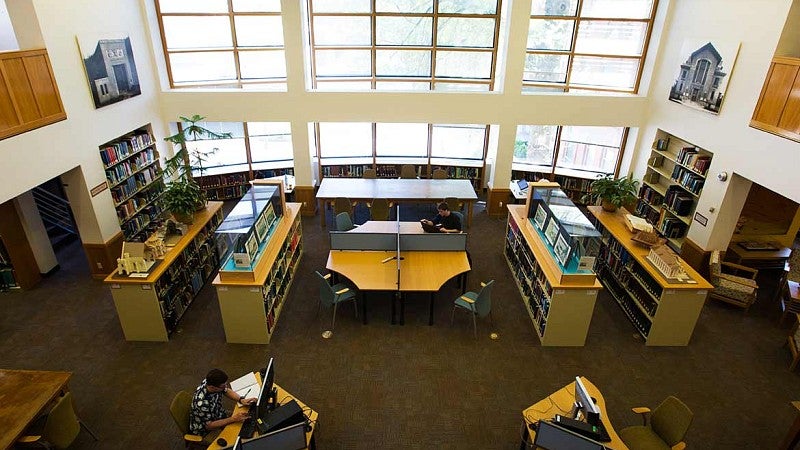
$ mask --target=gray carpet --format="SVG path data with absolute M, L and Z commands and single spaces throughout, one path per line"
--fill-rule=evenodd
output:
M 182 449 L 181 438 L 167 411 L 175 391 L 194 388 L 211 366 L 225 369 L 232 377 L 263 366 L 268 356 L 276 359 L 277 382 L 320 413 L 317 446 L 322 449 L 428 448 L 518 449 L 522 410 L 583 374 L 602 390 L 615 428 L 640 423 L 630 406 L 656 406 L 666 395 L 677 395 L 696 413 L 686 440 L 692 448 L 775 448 L 796 414 L 789 402 L 797 399 L 798 374 L 788 372 L 790 354 L 783 344 L 789 330 L 777 327 L 779 312 L 767 287 L 749 313 L 712 300 L 705 306 L 688 348 L 646 348 L 621 310 L 607 294 L 600 292 L 585 348 L 542 348 L 519 296 L 502 253 L 506 219 L 488 217 L 478 205 L 468 240 L 474 264 L 468 287 L 475 290 L 480 280 L 495 279 L 493 330 L 486 321 L 479 324 L 479 340 L 475 342 L 468 316 L 457 314 L 454 326 L 449 325 L 453 299 L 459 294 L 453 281 L 437 297 L 434 327 L 427 326 L 428 304 L 425 296 L 407 298 L 406 326 L 389 325 L 389 295 L 369 296 L 370 323 L 364 327 L 347 304 L 339 310 L 333 338 L 323 340 L 320 333 L 329 327 L 330 310 L 315 318 L 318 295 L 312 270 L 324 268 L 329 241 L 317 218 L 304 218 L 305 252 L 271 345 L 226 345 L 215 293 L 212 287 L 204 287 L 168 343 L 125 342 L 108 287 L 90 278 L 79 242 L 66 247 L 58 254 L 62 269 L 30 291 L 0 294 L 4 314 L 0 319 L 0 368 L 74 371 L 70 386 L 75 395 L 78 413 L 102 438 L 96 443 L 84 432 L 73 447 L 79 449 L 151 448 Z M 489 340 L 490 331 L 498 332 L 499 340 Z

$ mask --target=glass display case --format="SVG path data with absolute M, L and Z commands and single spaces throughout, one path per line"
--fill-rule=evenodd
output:
M 222 263 L 220 271 L 252 271 L 255 266 L 262 251 L 268 244 L 273 233 L 280 221 L 284 213 L 282 205 L 280 186 L 276 185 L 253 185 L 231 211 L 217 229 L 216 233 L 218 250 Z
M 534 230 L 539 233 L 553 257 L 559 264 L 565 273 L 593 273 L 594 262 L 599 252 L 601 235 L 579 208 L 568 197 L 559 187 L 532 187 L 532 191 L 528 211 L 528 217 Z

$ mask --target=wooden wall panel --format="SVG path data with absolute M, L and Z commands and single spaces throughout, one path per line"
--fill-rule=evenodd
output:
M 25 59 L 24 63 L 29 81 L 32 87 L 41 117 L 48 117 L 62 112 L 62 108 L 59 93 L 50 70 L 49 62 L 46 55 L 37 55 Z
M 792 132 L 800 134 L 800 74 L 799 72 L 795 78 L 793 86 L 789 93 L 784 109 L 783 113 L 778 124 L 778 127 Z
M 487 215 L 495 217 L 500 217 L 505 216 L 508 212 L 506 205 L 508 202 L 512 201 L 511 192 L 509 188 L 494 188 L 496 189 L 489 188 L 487 194 L 486 207 Z
M 29 289 L 35 286 L 41 279 L 41 275 L 34 255 L 20 219 L 12 199 L 0 205 L 0 233 L 3 237 L 3 241 L 6 247 L 14 269 L 17 282 L 22 289 Z
M 19 126 L 21 123 L 16 112 L 12 99 L 10 90 L 0 68 L 0 134 L 5 130 L 14 128 Z
M 294 202 L 302 203 L 301 212 L 301 216 L 312 216 L 316 215 L 317 206 L 317 202 L 315 194 L 315 188 L 312 186 L 295 186 L 294 191 Z
M 783 112 L 786 100 L 797 75 L 798 67 L 772 63 L 772 68 L 765 83 L 761 100 L 755 115 L 754 119 L 760 122 L 774 126 L 777 125 Z
M 118 267 L 116 261 L 121 254 L 124 235 L 121 231 L 104 244 L 96 244 L 84 243 L 83 245 L 88 261 L 92 277 L 96 279 L 104 279 Z
M 30 122 L 35 121 L 41 118 L 33 91 L 27 76 L 25 65 L 22 58 L 3 59 L 3 70 L 10 85 L 12 94 L 19 113 L 23 122 Z

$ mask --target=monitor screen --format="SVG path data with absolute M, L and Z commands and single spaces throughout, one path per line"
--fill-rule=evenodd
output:
M 242 450 L 241 437 L 237 437 L 235 442 L 232 444 L 220 448 L 220 450 Z
M 584 413 L 587 422 L 593 425 L 598 425 L 600 416 L 600 409 L 595 403 L 579 376 L 575 380 L 575 400 L 576 406 Z
M 257 402 L 258 416 L 264 418 L 268 413 L 270 409 L 270 399 L 274 381 L 274 361 L 271 357 L 262 376 L 262 385 Z
M 548 450 L 561 450 L 565 449 L 576 450 L 602 450 L 606 448 L 601 444 L 569 431 L 547 421 L 539 420 L 534 442 L 536 447 Z
M 517 184 L 520 191 L 524 191 L 528 188 L 528 184 L 527 180 L 523 179 L 519 179 L 521 180 L 518 180 Z
M 242 443 L 241 450 L 299 450 L 307 448 L 305 425 L 305 421 L 297 424 L 265 434 Z

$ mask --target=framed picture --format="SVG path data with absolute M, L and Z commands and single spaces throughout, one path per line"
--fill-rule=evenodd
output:
M 92 95 L 95 108 L 100 108 L 141 94 L 140 84 L 130 39 L 128 35 L 121 33 L 112 33 L 101 36 L 83 35 L 77 37 L 80 52 L 82 56 L 90 90 Z
M 265 214 L 261 214 L 258 218 L 255 224 L 255 230 L 259 243 L 263 242 L 267 238 L 268 228 L 267 218 L 266 220 Z
M 565 233 L 558 233 L 557 239 L 555 244 L 553 248 L 555 256 L 558 261 L 562 266 L 566 266 L 568 260 L 572 249 L 565 237 Z
M 669 100 L 696 109 L 718 115 L 724 99 L 731 74 L 739 51 L 740 43 L 721 40 L 697 39 L 687 39 L 683 43 L 674 82 L 669 93 Z
M 535 206 L 536 208 L 533 219 L 538 229 L 543 231 L 545 226 L 548 215 L 546 208 L 542 202 L 538 202 Z
M 267 228 L 271 227 L 273 223 L 276 219 L 276 214 L 274 209 L 272 203 L 269 203 L 265 209 L 262 215 L 265 219 L 265 221 Z
M 555 243 L 559 233 L 559 225 L 557 221 L 554 217 L 550 216 L 546 224 L 546 227 L 544 233 L 547 240 L 552 247 Z
M 255 257 L 258 250 L 258 241 L 255 232 L 248 237 L 246 244 L 246 248 L 247 252 L 251 259 L 251 260 L 255 260 Z

